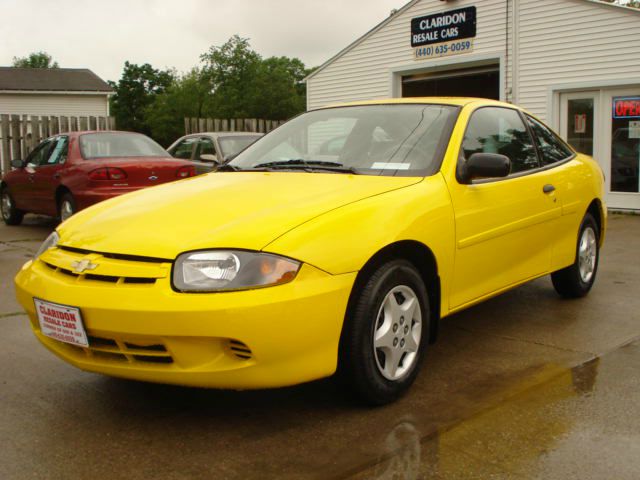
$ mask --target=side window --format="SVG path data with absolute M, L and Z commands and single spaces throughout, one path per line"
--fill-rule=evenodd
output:
M 542 157 L 541 160 L 543 165 L 548 165 L 565 160 L 574 154 L 548 127 L 531 117 L 527 115 L 527 119 L 534 134 L 535 140 Z
M 213 140 L 207 137 L 203 137 L 199 139 L 198 150 L 196 155 L 196 159 L 201 160 L 201 156 L 206 154 L 207 155 L 211 155 L 216 156 L 216 152 Z
M 33 150 L 26 159 L 27 163 L 32 165 L 36 167 L 38 166 L 45 165 L 48 158 L 51 150 L 51 145 L 54 139 L 48 139 L 44 141 Z
M 46 161 L 47 165 L 61 164 L 65 162 L 67 158 L 68 148 L 68 137 L 64 136 L 60 136 L 55 139 L 52 143 L 51 149 L 51 153 Z
M 507 156 L 511 161 L 511 173 L 516 173 L 534 169 L 540 166 L 535 148 L 529 132 L 517 111 L 508 108 L 492 107 L 485 107 L 478 110 L 473 113 L 469 122 L 462 146 L 465 158 L 469 159 L 473 153 L 497 153 Z
M 173 157 L 177 158 L 191 160 L 192 152 L 194 145 L 198 140 L 197 138 L 188 138 L 183 140 L 175 147 L 169 152 Z

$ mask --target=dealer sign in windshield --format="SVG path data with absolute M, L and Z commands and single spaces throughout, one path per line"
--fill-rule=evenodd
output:
M 473 6 L 431 15 L 415 18 L 411 22 L 411 45 L 414 47 L 476 37 L 476 7 Z

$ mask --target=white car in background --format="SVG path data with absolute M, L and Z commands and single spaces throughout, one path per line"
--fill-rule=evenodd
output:
M 184 136 L 175 141 L 167 150 L 174 157 L 194 162 L 197 174 L 207 173 L 214 170 L 220 165 L 233 158 L 239 153 L 265 134 L 256 132 L 203 132 Z

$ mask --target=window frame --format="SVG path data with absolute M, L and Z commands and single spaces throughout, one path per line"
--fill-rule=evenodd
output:
M 529 116 L 545 126 L 555 134 L 555 132 L 542 122 L 532 115 L 529 114 L 516 107 L 512 107 L 500 105 L 482 105 L 472 111 L 469 116 L 459 147 L 458 159 L 458 163 L 469 160 L 465 158 L 463 144 L 467 134 L 472 116 L 478 111 L 485 108 L 503 109 L 515 111 L 521 119 L 530 136 L 538 161 L 538 168 L 512 173 L 505 177 L 501 177 L 481 179 L 474 179 L 469 183 L 463 182 L 460 177 L 456 167 L 456 181 L 461 185 L 474 185 L 499 182 L 530 175 L 548 170 L 572 161 L 577 155 L 574 149 L 569 146 L 564 140 L 558 137 L 574 154 L 565 160 L 547 165 L 542 165 L 542 160 L 541 153 L 537 145 L 537 138 L 534 133 L 525 116 Z
M 197 161 L 208 161 L 200 159 L 202 142 L 207 141 L 211 142 L 214 151 L 213 155 L 217 158 L 220 158 L 220 155 L 218 155 L 218 148 L 216 144 L 217 142 L 211 137 L 205 135 L 201 135 L 197 137 L 197 143 L 195 144 L 195 148 L 192 152 L 192 160 Z
M 36 164 L 32 163 L 30 159 L 34 157 L 36 153 L 46 148 L 48 152 L 45 158 L 46 161 L 51 154 L 51 149 L 52 143 L 56 137 L 49 137 L 45 139 L 36 146 L 33 151 L 29 153 L 29 154 L 25 160 L 26 164 L 30 166 L 35 169 L 45 166 L 49 165 L 45 163 L 40 164 Z M 51 165 L 56 165 L 55 163 Z
M 69 150 L 69 135 L 56 135 L 58 136 L 50 137 L 49 141 L 51 139 L 50 151 L 47 157 L 47 163 L 38 166 L 38 167 L 49 166 L 56 166 L 65 164 L 68 158 Z M 59 161 L 55 163 L 48 163 L 49 159 L 53 153 L 54 145 L 62 139 L 66 139 L 66 147 L 65 145 L 66 154 L 63 161 Z
M 527 127 L 530 131 L 530 135 L 534 138 L 534 146 L 538 154 L 540 166 L 540 171 L 562 165 L 576 158 L 577 154 L 576 150 L 574 149 L 566 142 L 556 132 L 543 122 L 531 114 L 521 111 L 519 111 Z M 568 157 L 562 160 L 543 165 L 543 154 L 538 146 L 538 137 L 529 122 L 529 118 L 540 124 L 552 133 L 555 139 L 560 141 L 572 153 Z

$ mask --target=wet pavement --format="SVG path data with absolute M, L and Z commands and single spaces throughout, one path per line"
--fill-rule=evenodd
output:
M 548 278 L 540 279 L 443 321 L 439 342 L 430 348 L 422 371 L 408 395 L 393 405 L 374 409 L 360 407 L 330 379 L 287 389 L 253 392 L 226 392 L 137 383 L 85 373 L 61 362 L 37 343 L 13 295 L 12 276 L 35 250 L 54 225 L 38 217 L 29 217 L 27 226 L 0 229 L 0 479 L 85 479 L 89 478 L 170 479 L 503 479 L 640 479 L 640 216 L 613 215 L 596 284 L 588 298 L 568 302 L 557 297 Z

